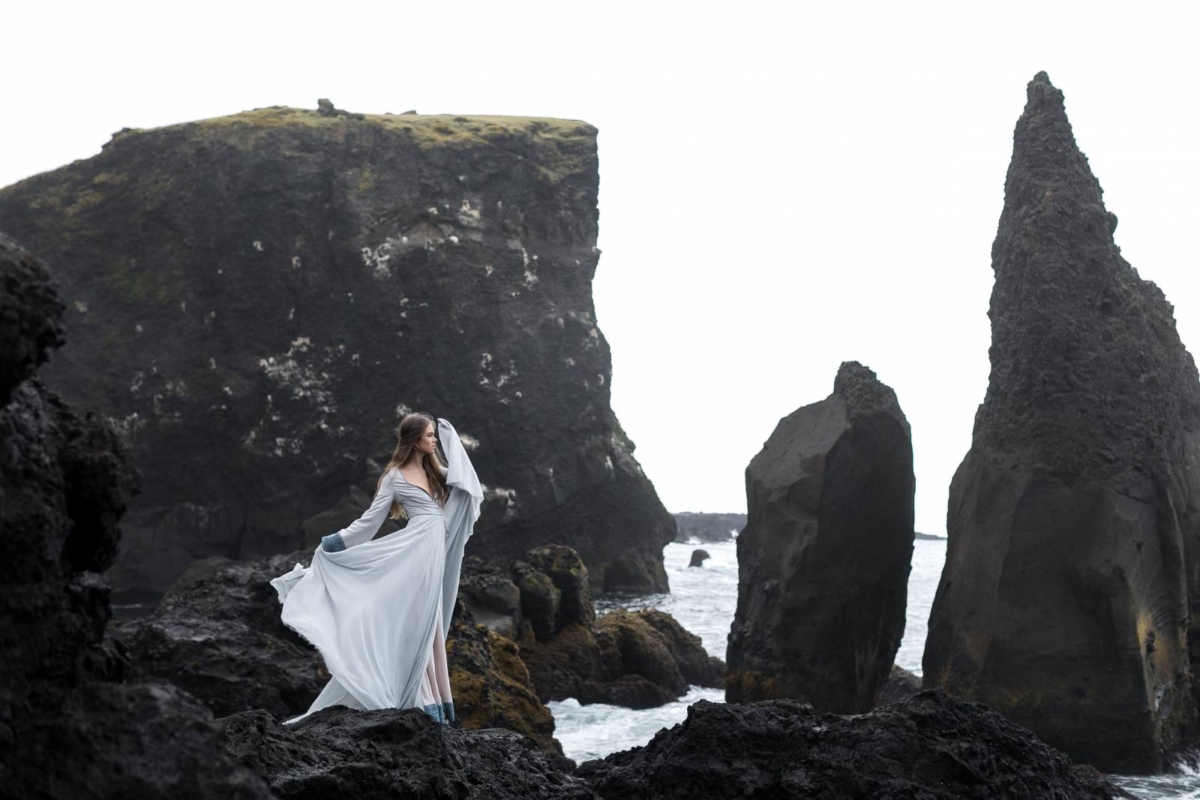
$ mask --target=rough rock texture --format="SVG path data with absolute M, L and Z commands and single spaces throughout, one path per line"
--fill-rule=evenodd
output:
M 546 701 L 575 697 L 582 704 L 605 703 L 638 709 L 656 707 L 675 700 L 687 693 L 690 684 L 719 689 L 723 685 L 724 663 L 719 659 L 708 655 L 698 637 L 686 631 L 669 614 L 653 609 L 632 612 L 621 609 L 598 617 L 593 627 L 578 623 L 567 626 L 545 641 L 522 641 L 521 652 L 539 696 Z
M 634 613 L 622 610 L 597 618 L 589 589 L 588 570 L 573 548 L 553 545 L 531 550 L 512 564 L 507 579 L 499 566 L 473 557 L 464 560 L 460 597 L 473 616 L 488 620 L 487 625 L 499 637 L 511 637 L 519 644 L 521 661 L 527 666 L 537 695 L 544 701 L 577 698 L 582 704 L 601 702 L 635 708 L 653 708 L 678 699 L 693 684 L 716 688 L 723 685 L 724 662 L 706 654 L 700 639 L 683 629 L 670 615 L 653 609 Z
M 526 735 L 545 751 L 562 754 L 561 744 L 554 737 L 555 724 L 552 714 L 539 698 L 517 644 L 473 620 L 470 611 L 464 607 L 460 594 L 447 643 L 447 657 L 456 712 L 467 729 L 504 728 Z
M 144 474 L 144 489 L 125 520 L 127 544 L 111 577 L 117 586 L 165 590 L 194 558 L 256 558 L 316 544 L 303 523 L 338 506 L 354 485 L 371 490 L 393 446 L 396 421 L 406 409 L 428 410 L 452 420 L 468 444 L 489 496 L 471 551 L 512 557 L 553 540 L 580 551 L 599 590 L 667 591 L 661 551 L 676 529 L 641 469 L 609 403 L 610 356 L 594 317 L 591 284 L 598 260 L 596 129 L 581 122 L 499 117 L 363 116 L 275 107 L 158 129 L 120 131 L 98 155 L 0 190 L 0 226 L 54 264 L 67 306 L 68 345 L 46 372 L 46 382 L 72 402 L 102 411 L 122 433 Z
M 30 375 L 61 340 L 61 310 L 45 268 L 7 238 L 0 236 L 0 457 L 0 524 L 5 550 L 0 569 L 0 793 L 6 797 L 268 798 L 264 784 L 233 764 L 219 748 L 209 714 L 170 686 L 119 684 L 127 664 L 119 646 L 104 636 L 111 613 L 108 584 L 99 573 L 112 563 L 121 535 L 116 523 L 139 482 L 115 432 L 91 412 L 81 418 Z
M 734 537 L 735 532 L 740 532 L 745 526 L 748 515 L 732 513 L 679 512 L 673 515 L 677 526 L 676 541 L 686 543 L 691 541 L 706 542 L 731 541 Z
M 1073 767 L 1068 758 L 981 704 L 966 704 L 938 692 L 929 692 L 869 714 L 846 717 L 816 714 L 809 705 L 783 699 L 746 705 L 717 704 L 701 700 L 690 707 L 686 721 L 658 733 L 648 745 L 582 764 L 575 774 L 588 780 L 600 797 L 610 800 L 656 797 L 747 798 L 908 798 L 926 800 L 1028 800 L 1033 797 L 1072 800 L 1130 797 L 1088 767 Z
M 1028 102 L 1015 128 L 1013 155 L 1005 183 L 1005 202 L 991 256 L 995 279 L 989 314 L 992 324 L 991 373 L 987 394 L 976 416 L 972 446 L 952 480 L 948 513 L 949 550 L 931 615 L 923 666 L 924 682 L 985 703 L 1078 759 L 1113 772 L 1159 771 L 1196 721 L 1191 652 L 1200 651 L 1197 547 L 1200 542 L 1200 386 L 1195 365 L 1176 333 L 1172 308 L 1157 285 L 1141 280 L 1112 241 L 1117 218 L 1104 208 L 1100 187 L 1074 140 L 1061 94 L 1041 72 L 1028 85 Z
M 913 546 L 915 483 L 910 429 L 892 390 L 877 380 L 874 372 L 853 361 L 841 364 L 831 396 L 785 416 L 746 470 L 749 521 L 737 540 L 739 571 L 738 603 L 728 645 L 727 697 L 731 703 L 784 697 L 805 700 L 824 710 L 853 714 L 871 710 L 887 679 L 904 632 L 907 585 Z
M 120 622 L 115 632 L 129 652 L 135 675 L 173 682 L 206 704 L 217 717 L 252 709 L 263 709 L 278 717 L 287 718 L 305 712 L 329 678 L 318 652 L 282 623 L 277 592 L 268 581 L 289 571 L 298 562 L 307 563 L 312 552 L 299 552 L 256 562 L 235 562 L 218 556 L 194 562 L 173 585 L 150 616 Z
M 909 671 L 897 665 L 893 665 L 888 680 L 879 696 L 878 705 L 884 705 L 901 701 L 910 697 L 921 691 L 922 687 L 922 681 L 920 677 Z
M 464 731 L 441 726 L 419 709 L 359 712 L 335 707 L 320 711 L 293 726 L 284 726 L 264 711 L 245 712 L 223 719 L 225 747 L 242 765 L 265 777 L 279 800 L 323 800 L 327 798 L 437 800 L 555 798 L 586 800 L 595 797 L 586 783 L 568 774 L 573 762 L 537 749 L 528 739 L 506 730 Z
M 154 612 L 145 618 L 121 622 L 115 633 L 128 649 L 136 676 L 176 683 L 208 706 L 217 717 L 260 708 L 283 720 L 305 712 L 329 678 L 319 653 L 281 622 L 277 592 L 268 582 L 311 558 L 312 553 L 302 551 L 257 562 L 235 562 L 216 557 L 195 562 L 166 594 Z M 554 724 L 550 711 L 539 700 L 515 644 L 477 624 L 460 602 L 452 621 L 446 648 L 456 709 L 466 728 L 505 727 L 528 736 L 550 752 L 561 753 L 561 745 L 553 738 Z

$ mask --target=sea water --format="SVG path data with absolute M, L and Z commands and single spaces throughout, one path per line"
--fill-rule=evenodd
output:
M 628 596 L 602 595 L 597 601 L 597 612 L 601 614 L 622 607 L 630 609 L 657 608 L 672 615 L 685 629 L 699 636 L 707 652 L 725 659 L 728 633 L 736 610 L 738 572 L 735 541 L 703 544 L 670 543 L 664 550 L 664 561 L 671 588 L 671 594 Z M 568 757 L 580 762 L 647 743 L 659 730 L 683 721 L 688 706 L 700 699 L 723 702 L 724 691 L 693 686 L 687 695 L 677 701 L 654 709 L 635 710 L 603 704 L 581 705 L 573 699 L 548 703 L 557 724 L 555 733 Z M 895 663 L 919 675 L 928 619 L 945 557 L 945 540 L 917 540 L 915 544 L 909 582 L 906 629 Z M 1200 800 L 1200 772 L 1182 765 L 1170 774 L 1145 777 L 1109 776 L 1114 783 L 1147 800 Z M 688 568 L 692 552 L 700 548 L 711 554 L 702 567 Z

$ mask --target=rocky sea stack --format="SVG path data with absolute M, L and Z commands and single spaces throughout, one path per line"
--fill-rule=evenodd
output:
M 953 479 L 949 498 L 947 559 L 931 614 L 923 667 L 925 683 L 985 703 L 1073 757 L 1110 772 L 1157 771 L 1195 727 L 1194 652 L 1200 652 L 1197 581 L 1200 576 L 1200 385 L 1194 363 L 1176 332 L 1172 308 L 1157 285 L 1140 279 L 1113 241 L 1116 219 L 1103 205 L 1101 188 L 1074 139 L 1061 94 L 1041 72 L 1029 83 L 1027 105 L 1016 126 L 1002 214 L 991 256 L 995 279 L 989 314 L 992 326 L 991 373 L 987 394 L 976 415 L 972 446 Z
M 787 697 L 807 701 L 825 712 L 862 713 L 872 709 L 890 674 L 904 631 L 907 584 L 913 547 L 915 483 L 910 429 L 892 389 L 879 382 L 872 371 L 853 361 L 840 367 L 831 396 L 785 416 L 746 470 L 748 523 L 737 539 L 739 570 L 738 604 L 729 639 L 726 690 L 730 703 Z
M 596 129 L 582 122 L 502 117 L 370 116 L 275 107 L 164 128 L 121 131 L 95 156 L 0 190 L 0 226 L 52 264 L 66 305 L 68 344 L 44 372 L 46 382 L 72 402 L 95 409 L 114 424 L 146 477 L 125 521 L 126 542 L 111 576 L 118 587 L 163 591 L 195 558 L 256 557 L 294 551 L 358 516 L 351 486 L 371 490 L 393 446 L 397 418 L 410 408 L 451 418 L 467 443 L 489 494 L 471 551 L 512 557 L 549 541 L 569 544 L 581 553 L 599 590 L 667 591 L 660 550 L 676 535 L 673 520 L 658 500 L 609 405 L 610 351 L 595 321 L 590 285 L 599 260 Z

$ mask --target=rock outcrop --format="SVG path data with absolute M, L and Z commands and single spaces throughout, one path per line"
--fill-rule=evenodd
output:
M 305 712 L 329 678 L 319 653 L 281 622 L 277 592 L 268 581 L 311 559 L 312 551 L 272 557 L 260 562 L 238 562 L 216 557 L 194 562 L 148 617 L 120 622 L 116 632 L 130 654 L 135 676 L 174 683 L 208 706 L 216 717 L 259 708 L 283 720 Z M 554 722 L 551 713 L 538 698 L 516 645 L 475 622 L 469 610 L 459 604 L 453 617 L 447 643 L 447 655 L 456 710 L 468 729 L 503 727 L 528 736 L 547 751 L 561 754 L 561 745 L 553 738 Z
M 382 800 L 400 797 L 415 800 L 449 800 L 453 798 L 484 800 L 524 800 L 529 797 L 559 800 L 590 800 L 595 797 L 585 782 L 570 775 L 571 761 L 535 748 L 526 738 L 507 730 L 465 731 L 442 726 L 418 709 L 361 712 L 333 706 L 286 728 L 264 711 L 245 712 L 223 719 L 226 750 L 245 767 L 264 777 L 279 798 L 355 798 L 359 800 Z
M 469 446 L 488 495 L 471 552 L 512 558 L 550 541 L 563 541 L 581 552 L 598 590 L 667 591 L 660 550 L 676 533 L 610 407 L 610 349 L 596 324 L 590 287 L 598 261 L 596 129 L 582 122 L 523 118 L 347 115 L 329 107 L 325 113 L 277 107 L 157 129 L 120 131 L 99 154 L 0 190 L 0 227 L 52 262 L 66 302 L 68 344 L 44 373 L 46 382 L 71 402 L 96 409 L 116 425 L 146 478 L 124 523 L 126 544 L 111 575 L 116 587 L 165 590 L 192 560 L 205 557 L 256 558 L 315 545 L 319 532 L 304 524 L 338 507 L 352 486 L 372 490 L 392 447 L 398 416 L 412 408 L 451 418 Z
M 45 267 L 6 237 L 0 234 L 0 456 L 0 525 L 6 550 L 0 568 L 0 794 L 10 797 L 268 798 L 267 786 L 223 755 L 209 713 L 173 687 L 156 684 L 120 684 L 128 666 L 120 647 L 104 635 L 111 612 L 108 584 L 100 573 L 113 562 L 121 535 L 116 523 L 140 481 L 112 428 L 91 412 L 81 417 L 33 376 L 50 349 L 62 343 L 62 308 Z
M 783 419 L 747 468 L 748 523 L 737 539 L 739 570 L 738 604 L 729 639 L 726 687 L 730 703 L 786 697 L 810 702 L 822 710 L 857 714 L 873 708 L 889 674 L 904 631 L 907 584 L 913 547 L 915 481 L 910 430 L 893 391 L 878 380 L 873 372 L 854 361 L 841 364 L 830 398 L 801 408 Z
M 1196 723 L 1194 654 L 1200 651 L 1199 615 L 1200 393 L 1196 367 L 1177 335 L 1171 306 L 1157 286 L 1139 278 L 1112 240 L 1117 219 L 1103 205 L 1101 188 L 1075 142 L 1060 93 L 1041 72 L 1029 83 L 1027 104 L 1015 128 L 1013 152 L 992 259 L 995 280 L 989 312 L 992 324 L 991 373 L 987 394 L 976 415 L 971 449 L 953 477 L 949 497 L 947 558 L 931 614 L 923 665 L 925 687 L 936 686 L 988 705 L 1079 760 L 1113 772 L 1158 771 Z
M 561 545 L 533 549 L 512 564 L 507 581 L 498 566 L 472 558 L 464 562 L 461 595 L 472 613 L 486 619 L 491 630 L 513 636 L 519 644 L 521 661 L 527 666 L 537 694 L 545 702 L 573 697 L 585 704 L 600 702 L 640 709 L 661 706 L 686 694 L 690 685 L 720 688 L 723 684 L 724 662 L 707 654 L 699 638 L 683 629 L 669 614 L 655 610 L 631 612 L 622 609 L 597 618 L 590 594 L 587 570 L 576 551 Z
M 725 513 L 680 512 L 673 515 L 676 522 L 677 530 L 676 541 L 685 543 L 695 541 L 706 543 L 711 542 L 729 541 L 746 526 L 747 517 L 745 514 Z
M 621 800 L 650 797 L 801 797 L 816 800 L 850 798 L 926 798 L 930 800 L 1022 800 L 1053 797 L 1062 800 L 1099 800 L 1131 796 L 1106 782 L 1094 769 L 1073 766 L 1068 758 L 981 704 L 967 704 L 939 692 L 929 692 L 869 714 L 844 717 L 816 714 L 809 705 L 783 699 L 746 705 L 718 704 L 702 700 L 689 707 L 686 721 L 659 732 L 648 745 L 582 764 L 576 771 L 605 800 Z
M 697 549 L 693 551 L 688 567 L 702 567 L 705 560 L 711 558 L 711 555 L 706 551 L 702 549 Z

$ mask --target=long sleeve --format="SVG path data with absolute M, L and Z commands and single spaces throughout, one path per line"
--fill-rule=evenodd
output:
M 329 552 L 337 552 L 371 540 L 379 530 L 386 517 L 395 495 L 395 472 L 394 468 L 386 473 L 369 508 L 364 511 L 360 518 L 336 533 L 322 537 L 322 548 Z
M 478 501 L 482 501 L 483 497 L 482 487 L 472 464 L 456 431 L 450 423 L 444 419 L 438 418 L 439 437 L 448 462 L 447 484 L 465 491 Z

